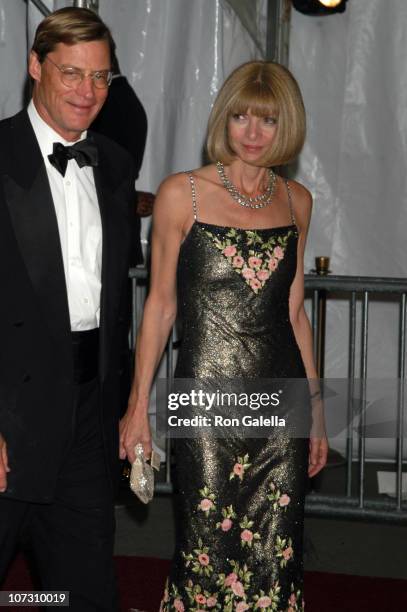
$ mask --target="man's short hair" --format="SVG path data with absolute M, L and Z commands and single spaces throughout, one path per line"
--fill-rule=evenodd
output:
M 263 61 L 253 61 L 246 63 L 235 69 L 225 82 L 217 97 L 209 118 L 207 142 L 207 155 L 212 162 L 220 161 L 228 165 L 236 156 L 230 146 L 228 139 L 228 122 L 233 115 L 244 114 L 250 109 L 250 113 L 260 117 L 275 116 L 277 120 L 277 131 L 269 150 L 261 161 L 261 165 L 268 167 L 285 164 L 296 158 L 304 144 L 305 134 L 305 110 L 299 86 L 290 71 L 280 64 Z
M 32 48 L 41 63 L 43 62 L 48 53 L 52 52 L 58 43 L 63 43 L 67 45 L 73 45 L 84 42 L 99 41 L 99 40 L 106 41 L 109 46 L 111 58 L 113 57 L 115 49 L 115 44 L 109 29 L 95 12 L 89 9 L 73 7 L 65 7 L 52 13 L 43 20 L 37 28 Z

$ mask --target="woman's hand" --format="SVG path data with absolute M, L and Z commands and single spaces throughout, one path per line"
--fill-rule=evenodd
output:
M 146 407 L 140 407 L 134 408 L 130 406 L 120 422 L 119 430 L 120 436 L 120 458 L 123 459 L 127 458 L 130 463 L 135 462 L 135 446 L 139 443 L 143 445 L 144 454 L 146 459 L 150 458 L 152 450 L 151 433 L 148 414 Z
M 308 474 L 310 478 L 314 476 L 321 471 L 324 466 L 326 465 L 328 452 L 328 441 L 326 436 L 322 437 L 310 437 L 309 450 L 309 461 Z

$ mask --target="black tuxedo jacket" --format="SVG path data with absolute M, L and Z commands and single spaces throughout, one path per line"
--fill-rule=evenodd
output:
M 72 416 L 74 386 L 69 314 L 63 264 L 56 215 L 43 159 L 26 110 L 0 123 L 0 430 L 7 441 L 10 469 L 5 497 L 45 503 L 52 500 L 58 471 L 67 446 Z M 119 145 L 94 132 L 93 137 L 99 149 L 99 164 L 94 173 L 103 230 L 102 281 L 99 361 L 100 409 L 107 463 L 113 482 L 118 472 L 119 357 L 127 330 L 127 282 L 134 200 L 134 167 L 130 156 Z

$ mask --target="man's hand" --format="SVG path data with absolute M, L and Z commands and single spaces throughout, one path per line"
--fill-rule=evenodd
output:
M 7 485 L 7 474 L 10 470 L 8 463 L 7 446 L 6 442 L 1 433 L 0 434 L 0 493 L 5 492 Z
M 152 214 L 155 197 L 153 193 L 141 191 L 137 191 L 137 213 L 140 217 L 144 217 L 151 216 Z

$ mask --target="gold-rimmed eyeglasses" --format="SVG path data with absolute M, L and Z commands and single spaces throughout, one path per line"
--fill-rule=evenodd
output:
M 87 72 L 73 66 L 57 65 L 48 55 L 44 58 L 51 63 L 60 71 L 62 83 L 69 87 L 78 87 L 82 82 L 86 76 L 90 76 L 95 87 L 101 89 L 105 89 L 109 87 L 112 81 L 113 73 L 112 71 L 104 70 Z

